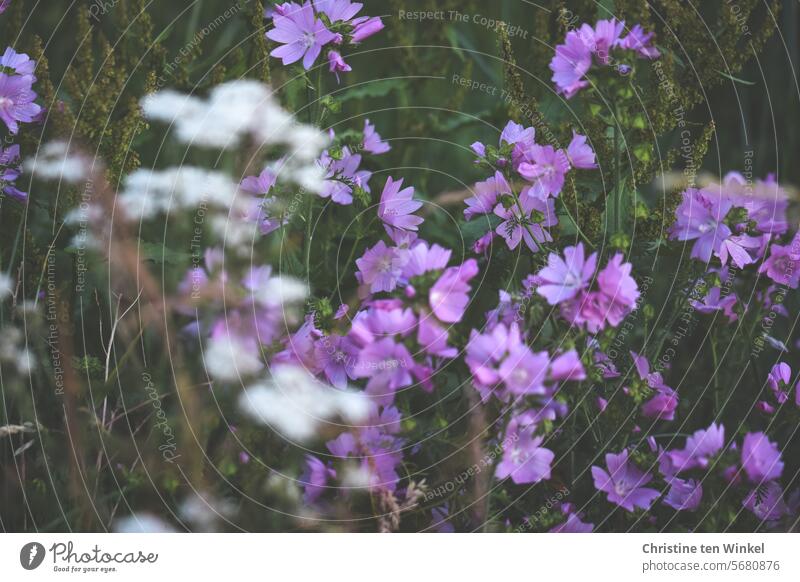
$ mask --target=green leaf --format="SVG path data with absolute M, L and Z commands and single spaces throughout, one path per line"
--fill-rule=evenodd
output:
M 383 97 L 396 90 L 406 89 L 408 82 L 406 79 L 384 79 L 376 81 L 362 84 L 342 92 L 337 98 L 342 102 L 353 99 L 360 99 L 370 97 Z

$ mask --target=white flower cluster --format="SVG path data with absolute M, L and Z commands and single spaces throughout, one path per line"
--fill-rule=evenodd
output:
M 281 365 L 272 368 L 270 380 L 249 387 L 239 398 L 240 409 L 255 420 L 269 426 L 284 437 L 295 441 L 306 442 L 316 437 L 324 424 L 331 424 L 337 419 L 350 424 L 366 421 L 370 410 L 368 398 L 359 393 L 340 390 L 324 384 L 319 381 L 307 371 L 299 366 Z
M 184 95 L 171 90 L 160 91 L 144 98 L 142 104 L 145 116 L 174 126 L 175 135 L 181 142 L 191 145 L 223 149 L 239 146 L 245 136 L 249 136 L 259 145 L 285 145 L 289 150 L 289 159 L 297 157 L 303 162 L 315 159 L 328 142 L 326 136 L 316 128 L 296 122 L 292 115 L 283 109 L 266 85 L 250 80 L 236 80 L 214 87 L 207 100 L 191 95 Z
M 25 169 L 38 179 L 48 181 L 61 181 L 73 184 L 85 181 L 90 175 L 94 165 L 91 159 L 81 153 L 76 153 L 75 148 L 71 148 L 70 144 L 64 141 L 54 141 L 45 144 L 40 148 L 35 156 L 27 160 L 24 164 Z

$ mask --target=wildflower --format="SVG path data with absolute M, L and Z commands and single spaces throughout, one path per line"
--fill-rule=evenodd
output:
M 432 287 L 429 293 L 429 303 L 433 312 L 440 321 L 448 323 L 456 323 L 461 321 L 469 301 L 468 294 L 471 288 L 468 283 L 478 272 L 477 262 L 473 259 L 469 259 L 463 264 L 446 270 Z
M 516 395 L 542 394 L 546 392 L 544 384 L 550 359 L 547 352 L 533 353 L 527 345 L 519 344 L 510 349 L 508 354 L 498 370 L 500 376 L 509 392 Z
M 598 254 L 594 253 L 587 259 L 584 258 L 585 252 L 583 242 L 574 247 L 567 247 L 563 252 L 564 258 L 551 252 L 548 257 L 548 265 L 537 273 L 539 281 L 535 291 L 547 300 L 550 305 L 555 305 L 574 298 L 577 294 L 588 288 L 595 271 Z
M 19 145 L 15 144 L 4 149 L 0 147 L 0 183 L 2 186 L 2 192 L 7 196 L 19 202 L 23 203 L 27 201 L 28 197 L 27 193 L 16 188 L 15 183 L 20 174 Z
M 710 261 L 712 253 L 719 253 L 722 244 L 732 233 L 730 229 L 723 221 L 732 207 L 732 201 L 720 191 L 689 189 L 683 193 L 683 200 L 676 211 L 676 221 L 670 229 L 670 238 L 683 241 L 695 240 L 690 257 L 706 262 Z
M 711 459 L 723 448 L 725 431 L 724 426 L 713 423 L 708 428 L 695 431 L 692 436 L 687 438 L 684 448 L 666 453 L 668 459 L 675 473 L 696 468 L 706 469 Z
M 369 287 L 371 293 L 384 292 L 394 291 L 406 260 L 393 248 L 387 247 L 383 241 L 379 241 L 376 245 L 366 251 L 362 257 L 355 261 L 359 269 L 359 274 L 362 282 Z
M 329 480 L 335 478 L 337 474 L 335 470 L 313 455 L 305 454 L 305 469 L 300 479 L 304 489 L 304 495 L 303 499 L 305 503 L 312 504 L 326 491 Z
M 653 502 L 660 494 L 657 490 L 643 487 L 652 480 L 652 475 L 645 473 L 636 467 L 628 458 L 628 452 L 626 448 L 617 455 L 610 453 L 605 456 L 608 472 L 597 466 L 591 468 L 595 488 L 606 493 L 609 501 L 631 512 L 636 508 L 649 509 Z
M 346 63 L 339 52 L 334 50 L 329 51 L 327 56 L 329 64 L 329 71 L 336 75 L 337 82 L 340 82 L 339 72 L 348 72 L 352 71 L 351 66 Z
M 410 354 L 404 345 L 396 342 L 391 338 L 383 338 L 368 345 L 360 351 L 354 373 L 356 378 L 368 378 L 366 394 L 377 398 L 376 402 L 383 405 L 391 404 L 394 398 L 394 394 L 398 389 L 412 385 L 412 379 L 410 371 L 414 364 Z
M 770 441 L 764 433 L 748 433 L 744 439 L 741 455 L 742 465 L 750 480 L 758 484 L 780 478 L 784 465 L 781 459 L 781 454 L 776 443 Z
M 660 57 L 660 52 L 651 43 L 654 32 L 645 33 L 641 25 L 637 24 L 631 28 L 627 36 L 619 42 L 619 46 L 622 48 L 635 51 L 643 58 L 652 60 Z
M 8 69 L 12 69 L 17 75 L 28 75 L 33 76 L 37 64 L 26 54 L 17 53 L 12 47 L 7 47 L 4 54 L 0 58 L 0 66 Z M 34 82 L 36 77 L 31 77 Z
M 767 276 L 778 284 L 787 286 L 796 289 L 800 284 L 800 233 L 797 233 L 790 244 L 784 246 L 773 244 L 770 249 L 770 255 L 760 268 L 758 273 L 766 273 Z
M 555 212 L 555 204 L 553 199 L 544 199 L 526 194 L 524 190 L 518 203 L 513 203 L 507 209 L 502 203 L 498 203 L 493 212 L 504 220 L 496 227 L 496 232 L 504 238 L 509 249 L 515 249 L 522 240 L 532 252 L 538 252 L 539 248 L 538 243 L 551 242 L 553 239 L 546 227 L 550 227 L 559 223 Z
M 352 22 L 354 28 L 352 33 L 351 40 L 354 43 L 359 43 L 382 30 L 385 26 L 379 17 L 360 17 Z
M 302 7 L 293 4 L 292 9 L 283 14 L 275 13 L 273 17 L 274 28 L 266 33 L 267 38 L 283 44 L 271 52 L 271 56 L 281 59 L 284 65 L 289 65 L 302 59 L 305 70 L 309 70 L 319 55 L 323 46 L 335 40 L 337 36 L 327 29 L 322 21 L 317 18 L 310 2 L 305 2 Z
M 632 263 L 623 263 L 623 254 L 617 253 L 607 264 L 605 268 L 599 273 L 597 278 L 598 286 L 601 297 L 600 302 L 606 318 L 613 327 L 618 326 L 627 314 L 635 307 L 640 295 L 636 281 L 630 275 L 632 268 Z
M 713 313 L 721 310 L 728 318 L 731 322 L 738 320 L 738 316 L 733 310 L 733 306 L 738 302 L 736 295 L 732 293 L 722 297 L 722 291 L 720 287 L 716 286 L 709 289 L 702 302 L 695 299 L 690 299 L 690 304 L 698 311 L 705 314 Z
M 566 521 L 561 524 L 556 526 L 549 530 L 549 533 L 591 533 L 594 528 L 594 524 L 581 521 L 580 517 L 574 513 L 570 513 L 567 517 Z
M 414 277 L 420 276 L 426 273 L 443 269 L 447 266 L 453 251 L 444 248 L 437 244 L 430 245 L 424 241 L 420 241 L 407 252 L 407 262 L 403 271 L 403 277 L 410 279 Z
M 693 479 L 684 480 L 678 478 L 674 478 L 669 481 L 670 488 L 665 497 L 663 503 L 679 511 L 693 511 L 697 509 L 702 501 L 703 491 L 702 486 L 697 480 Z
M 586 25 L 581 28 L 581 33 L 595 55 L 602 64 L 609 65 L 611 56 L 610 53 L 612 48 L 616 47 L 620 41 L 620 37 L 624 28 L 624 21 L 617 21 L 615 18 L 610 20 L 601 20 L 596 23 L 594 29 Z
M 649 388 L 656 391 L 656 395 L 643 405 L 641 411 L 644 416 L 652 419 L 673 420 L 675 410 L 678 405 L 678 400 L 676 392 L 664 383 L 660 372 L 650 372 L 650 366 L 649 362 L 646 358 L 635 353 L 631 352 L 637 372 L 641 380 L 645 380 Z
M 325 336 L 317 340 L 315 344 L 315 355 L 319 366 L 330 383 L 336 388 L 343 389 L 347 386 L 348 378 L 355 379 L 354 367 L 358 354 L 358 349 L 350 338 L 333 335 Z
M 18 122 L 27 123 L 33 122 L 42 111 L 42 107 L 33 102 L 38 96 L 32 89 L 32 85 L 35 79 L 32 75 L 10 75 L 6 73 L 0 72 L 0 117 L 6 125 L 11 134 L 17 135 L 19 128 Z
M 328 151 L 324 151 L 319 161 L 320 166 L 325 170 L 325 180 L 322 188 L 318 194 L 322 198 L 329 198 L 334 202 L 341 205 L 350 205 L 353 201 L 353 187 L 361 187 L 366 193 L 370 191 L 368 183 L 372 173 L 359 169 L 362 159 L 361 155 L 352 153 L 348 147 L 343 147 L 339 160 L 331 157 Z
M 495 176 L 481 182 L 476 183 L 473 190 L 473 196 L 465 200 L 467 207 L 464 211 L 465 220 L 470 220 L 473 216 L 491 213 L 497 203 L 498 197 L 502 195 L 511 195 L 511 189 L 502 173 L 496 170 Z
M 360 3 L 354 3 L 347 0 L 313 0 L 314 8 L 318 13 L 322 13 L 327 16 L 331 23 L 340 22 L 350 22 L 361 9 L 364 6 Z
M 534 196 L 542 198 L 549 196 L 558 197 L 563 187 L 566 173 L 570 170 L 569 159 L 564 151 L 555 149 L 551 146 L 545 146 L 533 145 L 528 152 L 530 163 L 526 162 L 521 163 L 517 170 L 523 177 L 534 183 L 533 190 Z
M 592 53 L 576 31 L 569 31 L 566 36 L 565 43 L 556 46 L 555 54 L 548 67 L 553 71 L 552 81 L 556 84 L 558 92 L 564 94 L 567 99 L 571 98 L 579 91 L 590 84 L 583 78 L 592 66 Z
M 239 405 L 243 412 L 255 420 L 269 426 L 285 437 L 299 441 L 308 441 L 315 437 L 326 424 L 332 424 L 336 418 L 352 423 L 363 422 L 369 415 L 369 403 L 362 394 L 338 390 L 323 384 L 301 367 L 289 365 L 273 366 L 269 380 L 248 387 L 239 397 Z
M 393 229 L 416 231 L 423 221 L 421 217 L 413 215 L 423 204 L 419 201 L 413 200 L 414 190 L 413 186 L 402 189 L 403 179 L 396 181 L 389 177 L 383 190 L 377 213 L 386 227 L 387 231 L 391 233 Z
M 572 167 L 580 169 L 596 169 L 597 167 L 594 149 L 586 143 L 588 137 L 578 134 L 573 130 L 573 137 L 567 149 L 566 155 Z
M 755 262 L 755 258 L 750 254 L 754 252 L 760 256 L 764 245 L 761 237 L 752 237 L 745 234 L 731 236 L 721 243 L 719 251 L 714 253 L 719 257 L 722 264 L 726 265 L 729 259 L 740 269 Z
M 552 451 L 541 446 L 543 437 L 533 435 L 533 427 L 520 426 L 521 418 L 515 418 L 510 422 L 506 437 L 506 442 L 511 441 L 506 447 L 501 460 L 496 467 L 495 476 L 500 479 L 510 477 L 515 484 L 524 484 L 537 483 L 551 477 L 551 465 L 555 455 Z
M 369 119 L 365 119 L 364 129 L 363 148 L 364 150 L 377 155 L 386 153 L 391 149 L 390 145 L 386 142 L 382 140 L 381 136 L 377 133 L 374 125 L 370 123 Z
M 11 0 L 0 0 L 0 14 L 1 14 L 7 10 L 11 3 Z
M 743 506 L 750 511 L 759 519 L 763 521 L 775 521 L 786 515 L 790 514 L 789 509 L 784 501 L 782 488 L 777 482 L 773 481 L 756 486 L 743 501 Z

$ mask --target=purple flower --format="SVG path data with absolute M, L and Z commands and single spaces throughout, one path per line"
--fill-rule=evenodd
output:
M 733 311 L 733 307 L 737 302 L 737 297 L 732 293 L 725 296 L 721 295 L 722 291 L 720 287 L 712 287 L 708 292 L 701 302 L 694 299 L 690 299 L 690 304 L 698 311 L 705 314 L 713 313 L 722 310 L 731 322 L 736 321 L 739 316 Z
M 336 74 L 337 82 L 340 82 L 339 72 L 349 72 L 353 69 L 344 60 L 339 52 L 334 50 L 328 52 L 329 71 Z
M 583 242 L 574 247 L 568 247 L 563 250 L 564 258 L 552 253 L 548 256 L 548 265 L 537 273 L 539 281 L 536 292 L 547 300 L 550 305 L 555 305 L 574 298 L 578 293 L 588 288 L 595 271 L 597 259 L 597 254 L 593 253 L 588 259 L 584 259 L 585 253 Z
M 642 57 L 652 60 L 660 57 L 660 52 L 651 43 L 654 32 L 645 33 L 641 25 L 637 24 L 631 29 L 626 37 L 622 39 L 619 46 L 622 48 L 636 51 Z
M 336 477 L 336 471 L 328 466 L 315 456 L 307 454 L 305 458 L 305 469 L 303 474 L 300 478 L 304 491 L 304 502 L 308 504 L 313 504 L 324 492 L 330 479 Z
M 538 243 L 552 242 L 553 238 L 545 227 L 550 227 L 559 223 L 556 216 L 554 199 L 545 199 L 526 194 L 524 190 L 519 199 L 519 204 L 513 203 L 507 209 L 501 202 L 496 205 L 494 213 L 504 220 L 495 229 L 497 233 L 504 238 L 509 249 L 515 249 L 523 239 L 528 248 L 533 252 L 538 252 L 539 248 Z
M 683 241 L 696 240 L 690 256 L 706 263 L 710 261 L 712 253 L 719 253 L 722 244 L 732 233 L 730 229 L 723 221 L 732 207 L 732 201 L 722 193 L 721 189 L 707 189 L 699 190 L 690 188 L 683 193 L 683 200 L 676 212 L 676 221 L 670 229 L 670 238 Z
M 413 382 L 410 371 L 414 363 L 406 347 L 402 344 L 397 343 L 391 338 L 383 338 L 368 345 L 360 351 L 354 372 L 355 378 L 368 378 L 366 393 L 377 398 L 376 402 L 382 405 L 387 405 L 392 403 L 394 399 L 394 392 L 400 388 L 410 386 Z
M 546 392 L 544 384 L 546 377 L 550 358 L 547 352 L 533 353 L 527 345 L 521 344 L 511 349 L 499 369 L 499 375 L 509 392 L 516 395 L 540 395 Z
M 409 279 L 422 275 L 429 272 L 444 269 L 447 265 L 452 255 L 452 251 L 435 244 L 429 246 L 426 241 L 420 241 L 411 248 L 407 254 L 407 262 L 403 271 L 403 277 Z
M 422 202 L 413 200 L 414 188 L 410 186 L 402 190 L 403 178 L 396 181 L 389 177 L 383 190 L 378 209 L 378 214 L 387 230 L 391 235 L 392 229 L 418 231 L 418 225 L 422 223 L 423 219 L 412 214 L 422 206 Z
M 360 11 L 363 6 L 361 3 L 353 3 L 348 0 L 313 0 L 315 10 L 319 13 L 324 13 L 329 19 L 331 23 L 340 22 L 348 22 L 353 19 L 356 14 Z
M 583 78 L 592 66 L 592 53 L 576 31 L 569 31 L 566 36 L 565 43 L 556 46 L 555 54 L 548 67 L 553 71 L 552 80 L 555 84 L 558 92 L 564 94 L 568 99 L 590 84 Z
M 465 200 L 467 207 L 464 211 L 465 220 L 470 220 L 473 216 L 491 213 L 497 203 L 498 197 L 503 194 L 507 195 L 511 195 L 511 189 L 501 171 L 496 171 L 495 176 L 484 181 L 475 184 L 473 192 L 473 196 Z
M 632 268 L 632 263 L 623 263 L 623 254 L 617 253 L 598 275 L 597 279 L 600 292 L 602 296 L 601 303 L 605 312 L 605 317 L 613 327 L 618 326 L 627 314 L 635 307 L 640 295 L 636 281 L 630 275 Z
M 499 383 L 501 378 L 498 367 L 509 351 L 514 349 L 518 346 L 523 345 L 518 325 L 515 323 L 507 327 L 505 324 L 499 323 L 488 333 L 482 334 L 475 330 L 471 331 L 470 339 L 467 345 L 465 361 L 469 367 L 477 388 L 489 388 Z
M 376 245 L 366 251 L 362 257 L 356 260 L 361 282 L 369 287 L 370 293 L 389 292 L 395 289 L 398 280 L 401 275 L 405 260 L 394 248 L 388 247 L 383 241 L 379 241 Z
M 471 289 L 469 282 L 478 272 L 478 266 L 475 259 L 469 259 L 460 266 L 447 268 L 429 291 L 429 305 L 438 319 L 443 322 L 454 323 L 461 321 L 469 302 L 469 293 Z
M 551 477 L 551 465 L 554 458 L 554 453 L 548 449 L 541 447 L 542 437 L 533 436 L 532 430 L 511 428 L 517 424 L 512 420 L 509 426 L 509 430 L 515 430 L 506 436 L 506 441 L 513 440 L 513 444 L 507 446 L 501 460 L 496 467 L 495 476 L 499 479 L 504 479 L 510 476 L 513 482 L 517 484 L 524 484 L 537 483 Z
M 726 265 L 729 258 L 740 269 L 756 261 L 750 253 L 754 252 L 758 255 L 760 255 L 764 246 L 764 242 L 761 237 L 752 237 L 744 234 L 729 237 L 723 241 L 718 252 L 714 253 L 719 257 L 722 264 Z
M 10 69 L 13 69 L 18 75 L 31 75 L 34 82 L 35 80 L 33 74 L 35 70 L 36 64 L 27 54 L 18 53 L 12 48 L 8 46 L 4 53 L 0 59 L 0 66 Z
M 532 145 L 527 155 L 531 163 L 525 162 L 521 163 L 517 170 L 523 177 L 534 183 L 533 190 L 535 196 L 543 198 L 547 196 L 558 197 L 563 187 L 566 173 L 570 170 L 569 159 L 564 151 L 555 149 L 551 146 Z
M 652 475 L 643 472 L 629 461 L 627 448 L 619 454 L 608 453 L 605 458 L 608 472 L 597 466 L 591 468 L 595 488 L 606 493 L 609 501 L 631 512 L 637 507 L 647 510 L 660 495 L 656 489 L 642 487 L 652 481 Z
M 550 529 L 548 533 L 591 533 L 594 527 L 594 523 L 589 523 L 583 522 L 577 514 L 569 513 L 565 522 Z
M 767 383 L 775 395 L 777 400 L 781 404 L 785 403 L 788 399 L 788 395 L 786 390 L 789 386 L 791 382 L 792 370 L 788 364 L 782 362 L 773 366 L 768 376 Z
M 653 398 L 643 405 L 641 411 L 644 416 L 652 419 L 673 420 L 675 410 L 678 405 L 678 400 L 676 392 L 671 388 L 664 384 L 661 374 L 657 372 L 651 373 L 649 361 L 643 356 L 631 352 L 639 378 L 646 381 L 649 387 L 657 392 Z
M 743 506 L 754 514 L 759 519 L 763 521 L 775 521 L 786 515 L 790 514 L 788 507 L 784 501 L 782 487 L 776 482 L 772 481 L 770 482 L 756 486 L 748 495 L 743 502 Z
M 610 20 L 601 20 L 596 23 L 593 30 L 585 24 L 581 29 L 581 34 L 601 63 L 605 65 L 610 63 L 610 50 L 619 44 L 621 35 L 624 29 L 624 21 L 617 21 L 615 18 Z
M 0 14 L 6 11 L 10 5 L 11 4 L 11 0 L 0 0 Z
M 667 505 L 679 511 L 693 511 L 697 509 L 702 501 L 703 491 L 701 484 L 694 479 L 685 480 L 677 478 L 674 478 L 669 482 L 670 488 L 663 501 Z
M 780 285 L 784 285 L 796 289 L 800 284 L 800 232 L 794 236 L 791 244 L 783 246 L 773 244 L 770 249 L 770 257 L 760 266 L 759 273 L 766 273 L 768 277 Z
M 591 147 L 587 143 L 587 137 L 579 134 L 573 131 L 573 137 L 567 149 L 567 156 L 572 167 L 580 169 L 597 169 L 595 153 Z
M 448 331 L 437 323 L 435 319 L 428 314 L 421 316 L 418 327 L 417 341 L 420 345 L 428 354 L 441 357 L 452 358 L 458 354 L 457 350 L 447 344 L 448 338 Z
M 354 28 L 352 34 L 351 39 L 353 43 L 359 43 L 384 29 L 384 25 L 382 21 L 379 17 L 362 17 L 353 21 Z
M 374 125 L 370 124 L 369 119 L 365 119 L 364 131 L 363 148 L 364 150 L 377 155 L 386 153 L 391 149 L 390 145 L 381 139 L 381 136 L 377 133 Z
M 5 73 L 0 73 L 0 117 L 13 135 L 18 133 L 18 122 L 28 123 L 34 121 L 43 109 L 34 102 L 38 95 L 31 89 L 35 78 L 30 75 L 9 75 Z
M 745 436 L 741 454 L 742 466 L 751 481 L 759 484 L 780 478 L 784 465 L 781 459 L 781 454 L 776 443 L 770 441 L 764 433 L 749 433 Z
M 696 431 L 688 438 L 683 449 L 666 453 L 666 457 L 671 466 L 670 475 L 695 468 L 707 469 L 711 459 L 724 447 L 725 433 L 724 426 L 713 423 L 707 428 Z
M 284 65 L 288 65 L 303 59 L 304 70 L 309 70 L 319 55 L 323 46 L 337 38 L 335 34 L 328 30 L 321 20 L 317 19 L 311 3 L 307 1 L 302 7 L 292 2 L 291 9 L 282 14 L 276 12 L 273 17 L 274 27 L 265 34 L 268 38 L 284 45 L 272 50 L 271 56 L 282 59 Z
M 335 335 L 324 336 L 315 342 L 315 356 L 319 365 L 329 382 L 338 389 L 346 389 L 348 378 L 355 379 L 354 367 L 358 356 L 359 350 L 348 337 L 343 337 Z
M 241 182 L 240 186 L 241 190 L 261 197 L 261 199 L 256 199 L 252 219 L 259 223 L 260 231 L 264 236 L 288 223 L 289 217 L 287 216 L 282 217 L 274 216 L 270 209 L 277 203 L 277 198 L 268 195 L 275 184 L 278 176 L 269 168 L 262 171 L 258 177 L 254 176 L 247 177 Z
M 341 205 L 351 205 L 353 200 L 352 194 L 354 185 L 360 187 L 367 192 L 371 191 L 368 184 L 371 175 L 370 171 L 358 170 L 362 159 L 361 155 L 351 153 L 349 148 L 343 147 L 340 160 L 332 158 L 327 150 L 323 154 L 318 162 L 326 170 L 325 179 L 322 189 L 318 195 L 323 198 L 329 198 L 334 202 Z
M 27 193 L 22 191 L 15 187 L 14 183 L 20 175 L 19 154 L 20 149 L 19 145 L 15 144 L 4 149 L 0 148 L 0 184 L 2 184 L 2 192 L 7 196 L 21 203 L 25 203 L 28 198 Z

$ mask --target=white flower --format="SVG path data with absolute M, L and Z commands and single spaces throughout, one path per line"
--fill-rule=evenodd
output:
M 168 523 L 150 513 L 143 512 L 130 515 L 116 520 L 114 524 L 114 531 L 118 533 L 171 533 L 175 531 Z
M 265 424 L 291 440 L 300 441 L 308 441 L 315 437 L 321 429 L 321 425 L 339 418 L 348 423 L 359 423 L 369 416 L 369 403 L 366 397 L 359 393 L 338 390 L 320 382 L 301 367 L 283 365 L 272 368 L 270 380 L 250 387 L 240 397 L 239 404 L 241 409 L 255 420 Z
M 92 165 L 91 161 L 83 154 L 71 152 L 69 144 L 63 141 L 54 141 L 43 145 L 32 159 L 27 160 L 24 165 L 25 169 L 33 174 L 36 178 L 44 180 L 58 180 L 70 183 L 76 183 L 85 180 L 90 174 Z
M 305 283 L 295 278 L 288 276 L 276 276 L 268 278 L 264 284 L 254 291 L 254 294 L 259 303 L 266 307 L 277 308 L 283 308 L 290 304 L 296 303 L 300 303 L 305 300 L 308 294 L 308 288 Z
M 223 336 L 211 338 L 207 344 L 204 355 L 205 366 L 208 373 L 214 378 L 221 381 L 230 382 L 234 381 L 241 377 L 250 376 L 260 371 L 264 366 L 259 354 L 255 353 L 239 339 L 232 335 L 223 335 Z
M 3 300 L 10 296 L 13 292 L 14 285 L 14 281 L 7 275 L 3 273 L 0 273 L 0 300 Z

